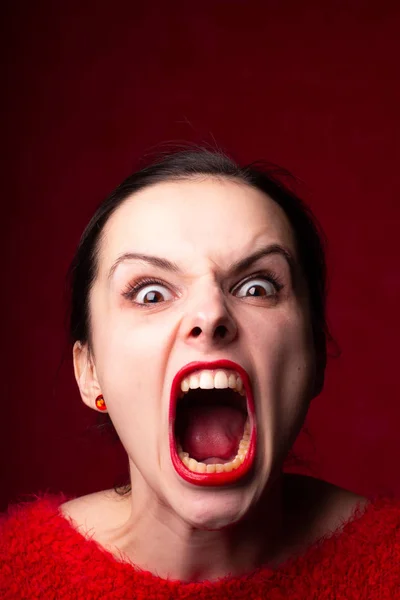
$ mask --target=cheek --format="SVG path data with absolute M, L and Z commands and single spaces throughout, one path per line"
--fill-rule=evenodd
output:
M 254 328 L 252 339 L 254 362 L 257 366 L 258 380 L 262 389 L 267 390 L 269 395 L 281 403 L 292 403 L 304 398 L 310 389 L 315 375 L 314 352 L 311 328 L 303 311 L 297 310 L 277 311 L 274 314 L 270 313 L 263 323 L 258 323 L 258 327 Z
M 96 368 L 111 419 L 119 437 L 128 455 L 136 465 L 156 464 L 160 450 L 158 440 L 167 438 L 160 433 L 168 431 L 168 399 L 165 390 L 165 367 L 171 331 L 150 321 L 143 323 L 129 323 L 129 319 L 110 319 L 97 332 L 96 342 L 97 346 Z
M 165 353 L 164 349 L 168 346 L 169 332 L 155 323 L 149 322 L 133 323 L 128 319 L 110 319 L 96 330 L 95 348 L 97 373 L 104 395 L 110 406 L 110 413 L 118 413 L 127 416 L 133 411 L 140 409 L 141 413 L 148 414 L 160 409 L 161 398 L 163 393 Z
M 260 429 L 259 444 L 260 456 L 264 456 L 267 465 L 274 460 L 273 456 L 284 456 L 294 442 L 304 422 L 312 393 L 315 369 L 313 348 L 309 325 L 301 313 L 293 312 L 289 314 L 283 312 L 275 315 L 261 328 L 261 324 L 255 338 L 256 342 L 253 346 L 253 361 L 257 373 L 255 390 L 257 410 L 257 417 Z

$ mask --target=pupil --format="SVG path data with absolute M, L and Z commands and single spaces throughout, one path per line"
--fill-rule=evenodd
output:
M 145 303 L 156 303 L 161 297 L 162 299 L 162 295 L 160 292 L 156 291 L 154 292 L 150 292 L 146 293 L 144 300 Z
M 265 290 L 260 286 L 252 286 L 248 291 L 249 295 L 254 296 L 260 296 L 265 295 Z M 263 293 L 257 293 L 257 290 L 261 291 Z

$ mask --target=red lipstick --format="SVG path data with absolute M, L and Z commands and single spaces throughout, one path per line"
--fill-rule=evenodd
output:
M 256 447 L 256 440 L 257 436 L 254 401 L 249 377 L 246 371 L 241 366 L 230 360 L 221 359 L 213 362 L 193 362 L 186 365 L 175 375 L 171 386 L 169 420 L 169 436 L 170 452 L 173 465 L 179 476 L 189 483 L 201 486 L 219 486 L 233 484 L 243 478 L 248 474 L 254 462 Z M 218 369 L 228 369 L 234 371 L 239 375 L 243 382 L 244 389 L 246 393 L 247 409 L 250 422 L 250 437 L 249 448 L 243 462 L 238 468 L 228 472 L 212 473 L 196 473 L 187 468 L 178 455 L 177 450 L 174 429 L 177 402 L 181 391 L 181 381 L 188 375 L 193 372 L 201 370 L 213 370 Z

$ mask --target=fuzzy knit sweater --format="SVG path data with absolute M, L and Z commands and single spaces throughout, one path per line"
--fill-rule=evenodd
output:
M 400 600 L 400 500 L 376 495 L 364 508 L 357 507 L 352 516 L 340 529 L 321 538 L 301 555 L 290 559 L 276 569 L 260 568 L 244 576 L 226 578 L 212 582 L 188 583 L 163 579 L 137 568 L 131 563 L 117 559 L 86 534 L 81 534 L 68 519 L 59 513 L 58 506 L 67 499 L 64 495 L 55 496 L 43 494 L 32 501 L 12 506 L 1 521 L 0 556 L 0 599 L 5 600 L 84 600 L 107 599 L 111 600 L 174 599 L 210 599 L 325 600 Z

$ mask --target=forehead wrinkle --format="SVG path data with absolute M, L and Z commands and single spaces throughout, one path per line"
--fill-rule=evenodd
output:
M 287 262 L 291 272 L 293 272 L 294 266 L 294 260 L 289 250 L 277 243 L 264 246 L 255 251 L 250 255 L 245 256 L 234 262 L 229 264 L 228 268 L 221 268 L 215 259 L 209 257 L 208 262 L 214 266 L 214 273 L 218 273 L 218 271 L 222 270 L 230 275 L 238 275 L 249 268 L 255 263 L 267 256 L 276 255 L 283 257 Z M 138 262 L 152 265 L 159 269 L 183 275 L 183 271 L 176 263 L 164 258 L 135 252 L 126 252 L 119 256 L 108 271 L 107 280 L 110 281 L 113 275 L 120 264 L 129 261 L 138 261 Z
M 239 254 L 237 246 L 228 238 L 228 248 L 216 239 L 210 239 L 207 243 L 207 236 L 203 245 L 204 255 L 199 254 L 195 240 L 190 237 L 190 239 L 175 237 L 171 247 L 174 252 L 175 246 L 181 243 L 187 248 L 185 253 L 183 246 L 179 258 L 192 255 L 192 260 L 189 260 L 187 264 L 178 265 L 179 261 L 173 262 L 172 255 L 169 260 L 165 258 L 169 253 L 167 247 L 162 248 L 163 244 L 158 244 L 153 248 L 149 247 L 147 243 L 141 248 L 142 244 L 140 243 L 138 248 L 132 248 L 132 250 L 137 250 L 139 255 L 140 250 L 152 256 L 152 262 L 155 267 L 172 271 L 178 273 L 188 269 L 194 265 L 197 271 L 200 267 L 202 272 L 207 264 L 212 265 L 214 271 L 227 271 L 233 266 L 232 263 L 236 266 L 243 261 L 262 245 L 265 246 L 269 243 L 275 243 L 288 249 L 291 256 L 296 260 L 296 246 L 293 242 L 293 233 L 285 215 L 283 211 L 278 207 L 266 195 L 267 201 L 267 207 L 271 204 L 272 213 L 263 215 L 266 220 L 265 227 L 260 227 L 260 222 L 257 223 L 256 231 L 253 231 L 246 241 L 242 240 L 243 244 L 240 244 L 242 252 Z M 109 238 L 110 230 L 117 215 L 113 215 L 104 228 L 100 240 L 100 249 L 102 257 L 98 256 L 99 262 L 103 263 L 100 267 L 107 279 L 109 279 L 122 259 L 122 254 L 112 253 L 117 256 L 115 263 L 109 268 L 104 262 L 113 246 L 118 252 L 118 243 L 116 247 L 114 240 L 110 249 L 107 242 Z M 128 245 L 124 254 L 128 255 L 131 249 Z M 127 203 L 128 207 L 133 205 L 134 196 L 131 201 Z M 107 270 L 113 271 L 107 277 Z M 126 218 L 121 221 L 126 223 Z M 271 236 L 271 233 L 279 234 Z M 200 183 L 200 187 L 204 184 Z M 143 255 L 142 258 L 147 259 Z

